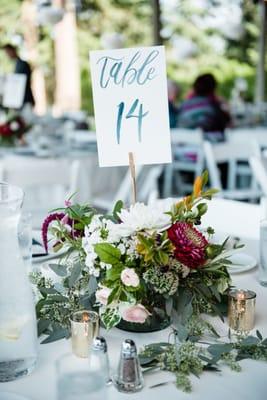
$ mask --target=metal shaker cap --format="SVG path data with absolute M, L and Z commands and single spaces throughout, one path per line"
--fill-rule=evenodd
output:
M 137 356 L 137 351 L 136 346 L 134 341 L 130 339 L 125 339 L 127 340 L 123 341 L 121 348 L 121 354 L 123 358 L 133 358 Z
M 98 336 L 94 338 L 92 348 L 94 350 L 98 350 L 103 352 L 104 353 L 108 352 L 107 351 L 107 344 L 105 338 L 101 336 Z

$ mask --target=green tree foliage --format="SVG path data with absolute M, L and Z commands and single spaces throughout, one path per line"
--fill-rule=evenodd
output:
M 182 91 L 182 96 L 191 87 L 192 82 L 199 73 L 209 71 L 215 74 L 220 84 L 220 90 L 222 95 L 229 97 L 234 80 L 237 76 L 246 78 L 249 84 L 249 98 L 252 99 L 255 76 L 255 66 L 257 62 L 257 40 L 259 32 L 258 7 L 252 0 L 176 0 L 168 1 L 161 1 L 162 7 L 162 34 L 167 51 L 168 75 L 180 84 Z M 88 57 L 89 50 L 103 48 L 103 34 L 119 33 L 123 35 L 124 45 L 129 47 L 133 46 L 148 45 L 152 43 L 152 11 L 153 0 L 81 0 L 77 13 L 78 39 L 82 86 L 82 107 L 90 112 L 93 112 Z M 239 4 L 242 8 L 243 32 L 239 39 L 228 38 L 217 26 L 206 26 L 203 22 L 207 16 L 217 16 L 222 5 Z M 52 102 L 54 84 L 53 45 L 53 27 L 39 28 L 39 62 L 43 69 L 45 74 L 50 101 Z M 0 15 L 0 24 L 1 42 L 8 41 L 15 34 L 21 34 L 26 27 L 21 26 L 19 18 L 20 14 L 21 0 L 1 0 Z M 175 38 L 185 38 L 193 43 L 194 47 L 193 53 L 185 58 L 180 58 L 174 49 L 175 45 Z M 1 69 L 7 69 L 7 62 L 1 57 Z M 226 27 L 229 21 L 225 21 Z
M 212 72 L 216 77 L 220 84 L 220 91 L 223 96 L 229 97 L 236 77 L 243 77 L 248 81 L 249 87 L 248 99 L 252 100 L 254 92 L 255 68 L 258 59 L 257 50 L 257 42 L 259 31 L 258 11 L 256 6 L 252 0 L 206 0 L 206 8 L 203 8 L 203 2 L 192 0 L 177 0 L 176 9 L 166 10 L 166 19 L 165 23 L 167 35 L 166 40 L 169 51 L 169 65 L 168 70 L 170 77 L 178 82 L 182 89 L 182 96 L 188 89 L 197 75 L 204 72 Z M 240 5 L 242 12 L 242 31 L 241 36 L 235 39 L 227 37 L 228 21 L 225 21 L 225 28 L 223 31 L 217 26 L 211 26 L 205 23 L 205 18 L 210 17 L 216 18 L 221 10 L 220 6 L 230 7 L 231 4 Z M 169 43 L 175 37 L 185 37 L 194 44 L 194 51 L 192 55 L 180 60 L 171 53 Z

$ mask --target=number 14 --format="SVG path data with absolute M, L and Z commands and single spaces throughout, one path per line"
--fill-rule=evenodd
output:
M 142 126 L 143 118 L 148 114 L 148 110 L 147 112 L 143 112 L 143 104 L 139 102 L 139 99 L 136 99 L 133 103 L 125 117 L 126 119 L 133 118 L 137 118 L 138 120 L 138 139 L 140 143 L 142 140 Z M 118 106 L 117 122 L 117 126 L 116 133 L 117 143 L 120 144 L 121 136 L 121 134 L 122 120 L 124 116 L 125 104 L 124 102 L 121 102 Z M 136 110 L 138 114 L 133 114 L 135 113 Z M 139 108 L 137 111 L 138 106 L 139 104 Z

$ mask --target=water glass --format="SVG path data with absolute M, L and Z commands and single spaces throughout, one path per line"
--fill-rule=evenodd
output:
M 259 276 L 259 280 L 261 285 L 267 287 L 267 219 L 265 219 L 260 222 L 260 255 Z
M 29 213 L 22 213 L 20 219 L 18 227 L 18 236 L 21 253 L 28 273 L 31 272 L 32 268 L 32 215 Z
M 72 354 L 66 354 L 56 361 L 57 378 L 57 391 L 58 395 L 57 400 L 107 400 L 107 396 L 106 383 L 103 375 L 100 371 L 90 368 L 88 359 L 83 358 L 79 358 Z

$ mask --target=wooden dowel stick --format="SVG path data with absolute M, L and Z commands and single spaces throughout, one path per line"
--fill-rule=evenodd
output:
M 135 204 L 137 200 L 137 194 L 136 181 L 135 166 L 134 157 L 132 152 L 129 152 L 129 165 L 131 176 L 132 181 L 133 199 L 133 204 Z

